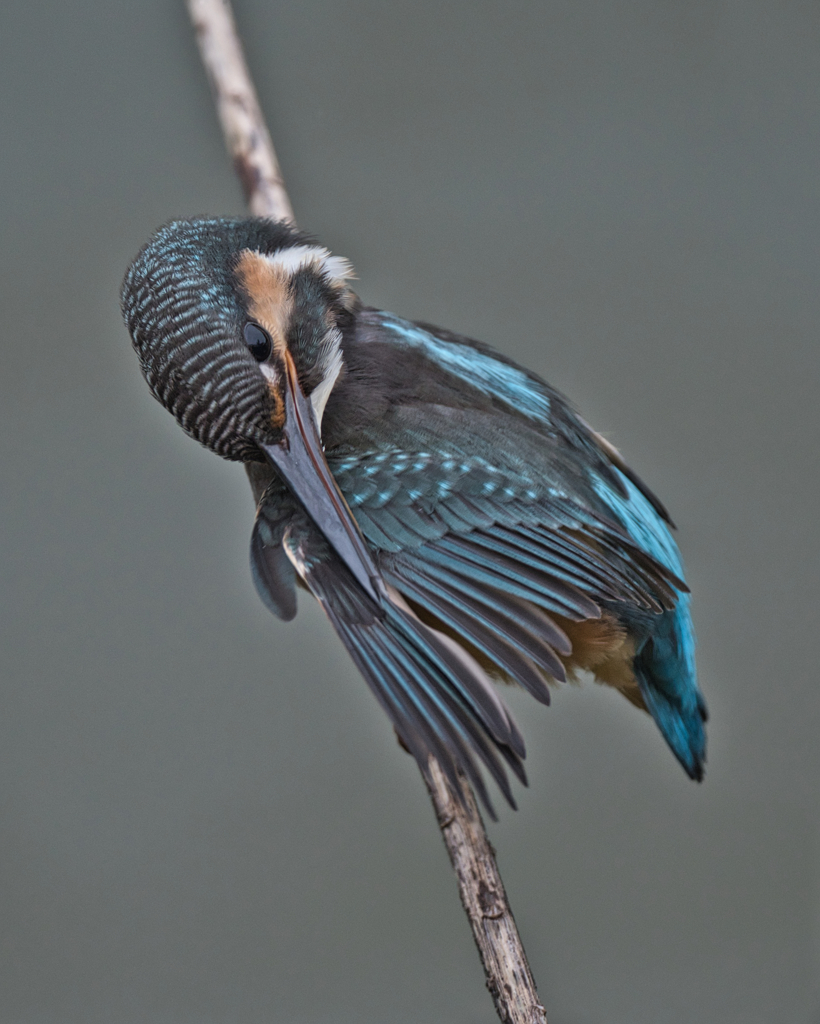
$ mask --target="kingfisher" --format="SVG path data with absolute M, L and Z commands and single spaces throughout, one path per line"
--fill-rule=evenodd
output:
M 484 776 L 487 772 L 515 808 L 508 770 L 526 785 L 524 739 L 493 682 L 517 683 L 544 705 L 550 702 L 550 687 L 587 671 L 650 715 L 686 773 L 699 782 L 704 770 L 706 705 L 697 683 L 689 593 L 666 509 L 608 441 L 593 430 L 558 391 L 489 346 L 443 329 L 365 306 L 351 288 L 352 266 L 291 225 L 258 217 L 176 220 L 158 229 L 134 259 L 123 281 L 122 310 L 149 389 L 189 435 L 224 459 L 244 463 L 257 506 L 250 544 L 251 573 L 261 601 L 282 621 L 294 619 L 300 586 L 317 600 L 405 746 L 426 774 L 430 756 L 437 759 L 457 796 L 466 777 L 494 815 Z

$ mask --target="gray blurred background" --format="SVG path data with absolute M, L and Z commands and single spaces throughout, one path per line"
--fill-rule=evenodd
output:
M 537 371 L 570 396 L 671 507 L 694 591 L 701 679 L 712 713 L 708 777 L 701 787 L 688 782 L 647 718 L 594 684 L 561 690 L 549 710 L 510 694 L 528 741 L 531 787 L 490 831 L 551 1024 L 818 1024 L 820 1020 L 820 689 L 817 684 L 818 318 L 820 7 L 815 0 L 462 0 L 236 1 L 239 20 L 300 223 L 355 264 L 366 301 L 484 339 Z M 171 217 L 243 210 L 180 1 L 6 0 L 0 20 L 2 416 L 2 711 L 0 715 L 0 1023 L 7 1024 L 489 1023 L 495 1018 L 421 778 L 319 612 L 305 598 L 295 624 L 278 624 L 255 598 L 246 561 L 253 508 L 243 472 L 195 446 L 148 395 L 118 313 L 118 289 L 126 264 L 154 228 Z

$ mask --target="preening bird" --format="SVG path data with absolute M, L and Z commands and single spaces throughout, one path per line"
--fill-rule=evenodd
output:
M 491 679 L 517 682 L 542 703 L 549 703 L 549 685 L 586 670 L 650 714 L 689 777 L 701 780 L 705 755 L 705 703 L 697 685 L 688 592 L 666 509 L 607 442 L 547 383 L 485 345 L 441 329 L 364 306 L 349 286 L 351 267 L 290 225 L 260 218 L 177 220 L 158 230 L 129 267 L 122 290 L 123 313 L 150 390 L 189 435 L 225 459 L 244 462 L 258 507 L 251 539 L 251 573 L 262 601 L 283 621 L 295 617 L 297 584 L 316 597 L 356 665 L 423 771 L 435 755 L 457 794 L 465 775 L 493 813 L 479 766 L 487 770 L 514 807 L 506 766 L 525 784 L 523 737 Z

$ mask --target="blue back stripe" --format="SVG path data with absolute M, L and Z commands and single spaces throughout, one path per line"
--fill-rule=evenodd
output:
M 549 415 L 550 399 L 544 388 L 522 371 L 470 346 L 440 339 L 419 327 L 391 314 L 383 314 L 381 319 L 384 327 L 395 335 L 402 346 L 423 351 L 428 358 L 445 370 L 473 386 L 485 394 L 499 399 L 512 408 L 535 420 L 542 421 Z

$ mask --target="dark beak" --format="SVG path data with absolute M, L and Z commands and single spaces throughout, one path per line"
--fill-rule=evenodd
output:
M 285 420 L 283 439 L 278 445 L 262 446 L 268 458 L 339 556 L 366 592 L 377 604 L 381 604 L 380 593 L 383 589 L 380 576 L 355 520 L 328 467 L 311 405 L 302 393 L 291 356 L 286 351 Z

